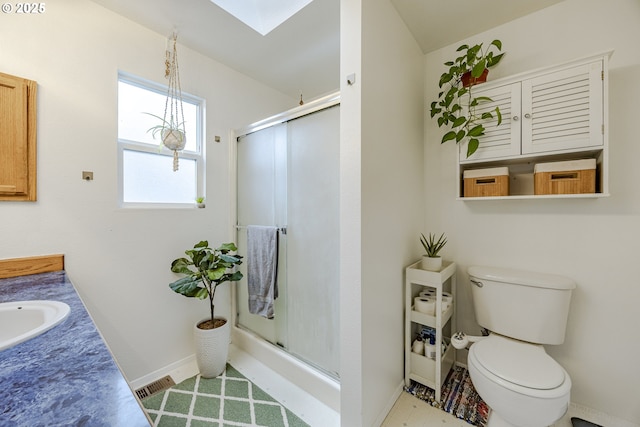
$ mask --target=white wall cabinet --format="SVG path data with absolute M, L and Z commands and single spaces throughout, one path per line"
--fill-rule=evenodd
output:
M 454 318 L 456 299 L 456 263 L 444 261 L 442 269 L 438 272 L 427 271 L 420 268 L 421 260 L 406 268 L 405 275 L 405 384 L 409 387 L 411 379 L 435 390 L 436 399 L 439 403 L 441 396 L 441 388 L 448 373 L 455 362 L 455 349 L 450 343 L 450 335 L 455 329 Z M 431 327 L 436 331 L 435 348 L 435 358 L 432 359 L 412 351 L 412 344 L 415 338 L 419 333 L 423 326 Z M 427 288 L 435 289 L 436 296 L 436 304 L 433 316 L 417 311 L 413 304 L 414 298 Z M 444 311 L 443 294 L 446 290 L 452 294 L 452 303 Z M 448 344 L 445 349 L 442 344 L 443 340 Z
M 498 126 L 495 119 L 484 123 L 486 131 L 476 152 L 467 158 L 467 142 L 460 143 L 458 157 L 459 196 L 463 196 L 462 177 L 464 170 L 504 166 L 510 166 L 510 195 L 501 197 L 570 197 L 574 195 L 533 196 L 533 168 L 535 163 L 590 158 L 597 159 L 598 179 L 596 193 L 579 197 L 596 197 L 608 194 L 608 147 L 607 128 L 608 112 L 607 65 L 610 52 L 552 67 L 497 80 L 474 88 L 473 96 L 489 96 L 493 101 L 485 105 L 479 113 L 499 107 L 504 121 Z
M 497 105 L 500 110 L 504 121 L 497 127 L 497 119 L 482 121 L 485 128 L 485 135 L 481 137 L 479 147 L 473 155 L 466 157 L 468 141 L 460 142 L 459 147 L 459 158 L 461 163 L 468 163 L 514 157 L 521 154 L 521 127 L 520 123 L 521 109 L 521 82 L 517 82 L 491 87 L 483 85 L 473 89 L 473 97 L 484 96 L 491 98 L 492 102 L 485 103 L 477 107 L 476 112 L 479 116 L 484 112 L 493 111 Z

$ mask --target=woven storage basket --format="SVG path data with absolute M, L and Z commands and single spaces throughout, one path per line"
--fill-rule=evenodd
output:
M 536 164 L 534 168 L 534 194 L 539 195 L 562 194 L 576 194 L 595 193 L 596 159 L 582 159 L 576 160 Z
M 464 197 L 480 197 L 509 196 L 509 171 L 508 167 L 497 167 L 492 168 L 465 170 L 463 174 L 464 184 Z

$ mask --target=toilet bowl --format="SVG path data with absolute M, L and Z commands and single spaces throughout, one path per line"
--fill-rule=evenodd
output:
M 490 335 L 471 345 L 468 356 L 468 368 L 471 379 L 478 393 L 492 409 L 487 427 L 536 427 L 549 426 L 561 418 L 567 411 L 570 399 L 571 380 L 566 371 L 544 351 L 544 347 L 495 334 Z
M 479 395 L 492 410 L 487 426 L 547 427 L 557 421 L 567 412 L 570 396 L 571 380 L 566 371 L 547 354 L 543 345 L 561 345 L 564 341 L 572 291 L 576 286 L 575 282 L 565 277 L 551 274 L 485 266 L 470 266 L 468 270 L 474 309 L 478 325 L 490 332 L 489 337 L 473 337 L 458 332 L 452 336 L 451 342 L 456 348 L 465 347 L 471 343 L 467 362 L 471 379 Z

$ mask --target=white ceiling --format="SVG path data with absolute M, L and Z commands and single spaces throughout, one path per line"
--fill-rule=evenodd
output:
M 314 0 L 291 18 L 264 37 L 210 1 L 205 0 L 94 0 L 93 1 L 152 30 L 168 37 L 176 29 L 178 33 L 178 42 L 293 97 L 299 97 L 302 92 L 305 99 L 310 99 L 337 89 L 339 85 L 340 0 Z M 426 53 L 561 1 L 554 0 L 391 0 L 423 51 Z

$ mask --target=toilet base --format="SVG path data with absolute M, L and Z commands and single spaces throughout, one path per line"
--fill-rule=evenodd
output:
M 517 426 L 505 420 L 501 417 L 496 412 L 492 410 L 487 421 L 487 426 L 485 427 L 517 427 Z
M 513 424 L 505 420 L 498 414 L 493 410 L 492 409 L 487 420 L 487 422 L 486 427 L 520 427 L 515 424 Z M 602 426 L 597 426 L 600 427 Z

